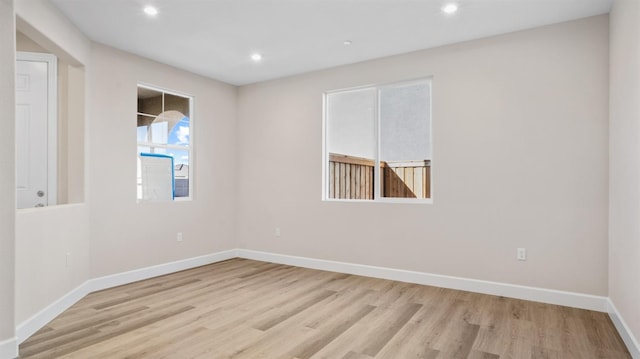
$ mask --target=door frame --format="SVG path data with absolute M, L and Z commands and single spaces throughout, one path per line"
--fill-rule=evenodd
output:
M 47 194 L 47 206 L 57 205 L 57 166 L 58 150 L 57 146 L 58 138 L 58 78 L 57 74 L 58 70 L 57 58 L 54 54 L 30 52 L 16 51 L 16 61 L 25 61 L 42 62 L 47 64 L 47 90 L 48 94 L 47 101 Z

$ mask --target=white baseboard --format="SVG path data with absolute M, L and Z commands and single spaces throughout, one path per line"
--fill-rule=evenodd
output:
M 102 277 L 89 280 L 71 291 L 59 299 L 17 326 L 16 330 L 17 344 L 21 343 L 74 304 L 88 294 L 92 292 L 138 281 L 179 271 L 230 259 L 237 257 L 236 250 L 228 250 L 211 254 L 167 263 Z M 5 359 L 1 355 L 0 359 Z
M 16 327 L 16 334 L 19 345 L 21 343 L 43 327 L 57 316 L 63 312 L 85 296 L 90 292 L 87 282 L 85 282 L 54 302 L 49 305 Z
M 97 291 L 143 280 L 196 267 L 231 259 L 237 257 L 235 249 L 197 257 L 162 264 L 121 273 L 96 278 L 88 281 L 90 292 Z
M 608 312 L 611 319 L 623 340 L 627 347 L 633 359 L 640 359 L 640 344 L 631 331 L 613 303 L 609 297 L 607 300 L 608 308 Z
M 18 357 L 18 346 L 17 337 L 12 338 L 7 340 L 0 341 L 0 359 L 13 359 Z
M 420 272 L 357 264 L 278 254 L 242 249 L 237 249 L 238 257 L 308 268 L 372 277 L 440 287 L 474 292 L 507 297 L 573 307 L 603 312 L 607 312 L 607 298 L 601 296 L 509 284 Z
M 435 286 L 547 303 L 610 313 L 613 321 L 635 359 L 640 359 L 640 347 L 610 300 L 605 297 L 562 291 L 516 285 L 404 270 L 286 255 L 243 249 L 235 249 L 139 269 L 89 280 L 59 299 L 16 327 L 16 338 L 0 343 L 0 359 L 16 357 L 18 345 L 89 293 L 150 278 L 238 257 L 315 269 Z

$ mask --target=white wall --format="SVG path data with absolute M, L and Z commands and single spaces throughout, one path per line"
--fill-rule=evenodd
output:
M 91 55 L 90 84 L 90 108 L 92 113 L 89 125 L 90 151 L 89 172 L 91 215 L 91 276 L 97 277 L 235 248 L 235 130 L 236 87 L 208 79 L 101 45 L 94 44 Z M 194 113 L 191 118 L 192 130 L 191 138 L 194 143 L 194 181 L 192 201 L 136 204 L 136 119 L 138 82 L 153 85 L 194 96 Z M 176 242 L 176 232 L 183 232 L 184 242 Z
M 636 339 L 640 339 L 640 230 L 640 47 L 640 3 L 636 0 L 615 0 L 611 14 L 610 109 L 610 226 L 609 269 L 609 295 Z
M 16 301 L 15 312 L 16 324 L 20 326 L 31 317 L 89 279 L 89 233 L 88 206 L 84 204 L 53 206 L 48 208 L 20 210 L 16 212 L 16 222 L 15 236 L 16 240 L 15 257 L 16 278 L 15 295 Z M 16 2 L 17 25 L 21 31 L 43 48 L 61 58 L 63 62 L 80 66 L 88 65 L 90 46 L 90 41 L 54 7 L 48 1 L 30 0 Z M 84 101 L 84 94 L 74 97 L 75 102 Z M 86 113 L 74 113 L 75 119 L 84 117 Z M 85 134 L 75 132 L 82 142 Z M 11 32 L 14 39 L 16 35 L 15 27 Z M 77 158 L 73 161 L 82 162 L 85 160 Z M 78 111 L 74 106 L 69 111 Z M 67 266 L 67 252 L 70 260 Z M 82 150 L 78 156 L 85 155 Z M 84 111 L 82 106 L 79 111 Z
M 35 209 L 19 210 L 16 219 L 16 260 L 16 323 L 21 324 L 37 313 L 89 279 L 89 216 L 86 204 L 74 204 Z
M 237 236 L 240 247 L 285 254 L 389 267 L 607 296 L 608 116 L 608 16 L 600 16 L 561 24 L 241 87 L 238 92 Z M 322 95 L 325 90 L 433 76 L 433 205 L 417 205 L 321 202 L 322 128 Z M 526 262 L 516 262 L 516 247 L 527 247 L 529 256 Z M 274 237 L 274 227 L 281 227 L 281 237 Z
M 13 204 L 6 220 L 3 215 L 2 231 L 13 232 L 13 226 L 4 226 L 4 220 L 16 224 L 15 273 L 16 281 L 15 290 L 16 306 L 9 311 L 19 326 L 90 278 L 207 254 L 218 251 L 234 248 L 234 171 L 233 150 L 235 146 L 235 87 L 210 80 L 98 45 L 92 48 L 91 43 L 47 1 L 25 0 L 16 5 L 18 28 L 41 46 L 71 64 L 69 76 L 82 83 L 87 72 L 88 94 L 92 100 L 87 107 L 69 108 L 76 120 L 86 115 L 86 123 L 69 127 L 67 133 L 77 151 L 69 148 L 69 165 L 78 166 L 69 172 L 77 173 L 88 172 L 87 181 L 78 183 L 87 187 L 86 203 L 15 211 L 14 201 L 2 201 Z M 162 86 L 194 95 L 196 99 L 194 122 L 196 147 L 195 198 L 192 202 L 139 205 L 135 203 L 135 137 L 136 85 L 139 81 Z M 79 86 L 69 96 L 70 103 L 84 100 L 85 94 L 76 93 L 85 86 Z M 85 162 L 78 155 L 83 156 L 84 137 L 87 143 L 86 157 L 90 166 L 86 168 L 73 164 Z M 184 232 L 184 242 L 176 243 L 175 236 L 178 231 Z M 13 173 L 13 162 L 1 163 L 9 169 L 1 173 Z M 10 292 L 8 298 L 14 298 L 13 278 L 11 274 Z M 15 28 L 12 23 L 8 33 L 15 40 Z M 9 195 L 14 196 L 15 185 L 2 183 L 11 188 Z M 84 196 L 80 193 L 69 201 L 81 201 Z M 1 263 L 14 268 L 12 259 Z M 13 235 L 4 237 L 12 240 L 5 244 L 13 246 Z M 9 89 L 13 97 L 13 81 Z
M 600 295 L 609 295 L 637 338 L 640 334 L 640 287 L 633 273 L 640 271 L 638 215 L 640 211 L 639 130 L 639 5 L 633 0 L 616 1 L 612 15 L 611 65 L 608 58 L 608 17 L 603 16 L 332 69 L 243 87 L 239 89 L 97 44 L 93 45 L 46 1 L 24 0 L 16 4 L 21 29 L 50 51 L 58 51 L 67 62 L 87 66 L 89 98 L 87 203 L 15 212 L 13 176 L 13 155 L 0 158 L 0 356 L 3 341 L 14 337 L 13 315 L 18 325 L 87 279 L 238 247 L 280 253 L 413 270 Z M 434 205 L 415 205 L 321 202 L 322 92 L 330 90 L 427 76 L 433 76 L 433 157 Z M 193 202 L 137 204 L 135 200 L 135 129 L 136 85 L 139 81 L 194 95 L 195 193 Z M 13 112 L 13 1 L 0 0 L 0 84 L 0 106 L 5 114 Z M 2 154 L 13 152 L 13 131 L 0 131 Z M 515 247 L 528 247 L 529 259 L 524 263 L 515 261 Z M 611 132 L 607 130 L 609 69 L 611 76 Z M 610 247 L 607 240 L 610 190 Z M 275 226 L 282 228 L 282 237 L 273 237 Z M 176 242 L 176 232 L 184 232 L 184 242 Z M 3 128 L 14 128 L 12 119 Z
M 13 0 L 0 0 L 0 111 L 3 115 L 0 119 L 0 152 L 3 156 L 0 156 L 0 358 L 11 358 L 17 355 L 17 344 L 15 340 L 15 323 L 14 319 L 15 305 L 14 296 L 15 274 L 15 192 L 15 140 L 14 136 L 15 122 L 15 28 L 14 5 Z
M 55 54 L 64 61 L 74 66 L 78 66 L 87 65 L 90 54 L 90 40 L 81 32 L 62 14 L 60 10 L 47 0 L 18 0 L 15 5 L 18 29 L 48 51 Z

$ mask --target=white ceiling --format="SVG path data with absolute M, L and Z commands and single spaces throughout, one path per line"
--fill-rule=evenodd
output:
M 52 0 L 89 38 L 98 42 L 235 85 L 241 85 L 402 53 L 601 14 L 609 12 L 612 0 L 457 0 L 461 10 L 450 17 L 440 11 L 446 0 Z M 144 4 L 153 4 L 160 10 L 156 18 L 149 18 L 141 11 Z M 260 52 L 264 57 L 262 62 L 254 63 L 249 56 L 254 52 Z M 348 47 L 342 43 L 348 39 L 354 43 Z

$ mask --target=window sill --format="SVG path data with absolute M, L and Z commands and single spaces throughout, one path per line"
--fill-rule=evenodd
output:
M 163 204 L 167 203 L 186 202 L 190 202 L 194 199 L 191 197 L 179 197 L 172 200 L 160 200 L 156 201 L 148 200 L 147 201 L 139 199 L 136 199 L 136 203 L 139 204 Z
M 429 204 L 433 204 L 433 198 L 423 199 L 399 198 L 388 198 L 372 200 L 345 199 L 324 198 L 323 202 L 351 203 L 355 203 L 388 204 L 408 204 L 412 205 Z

